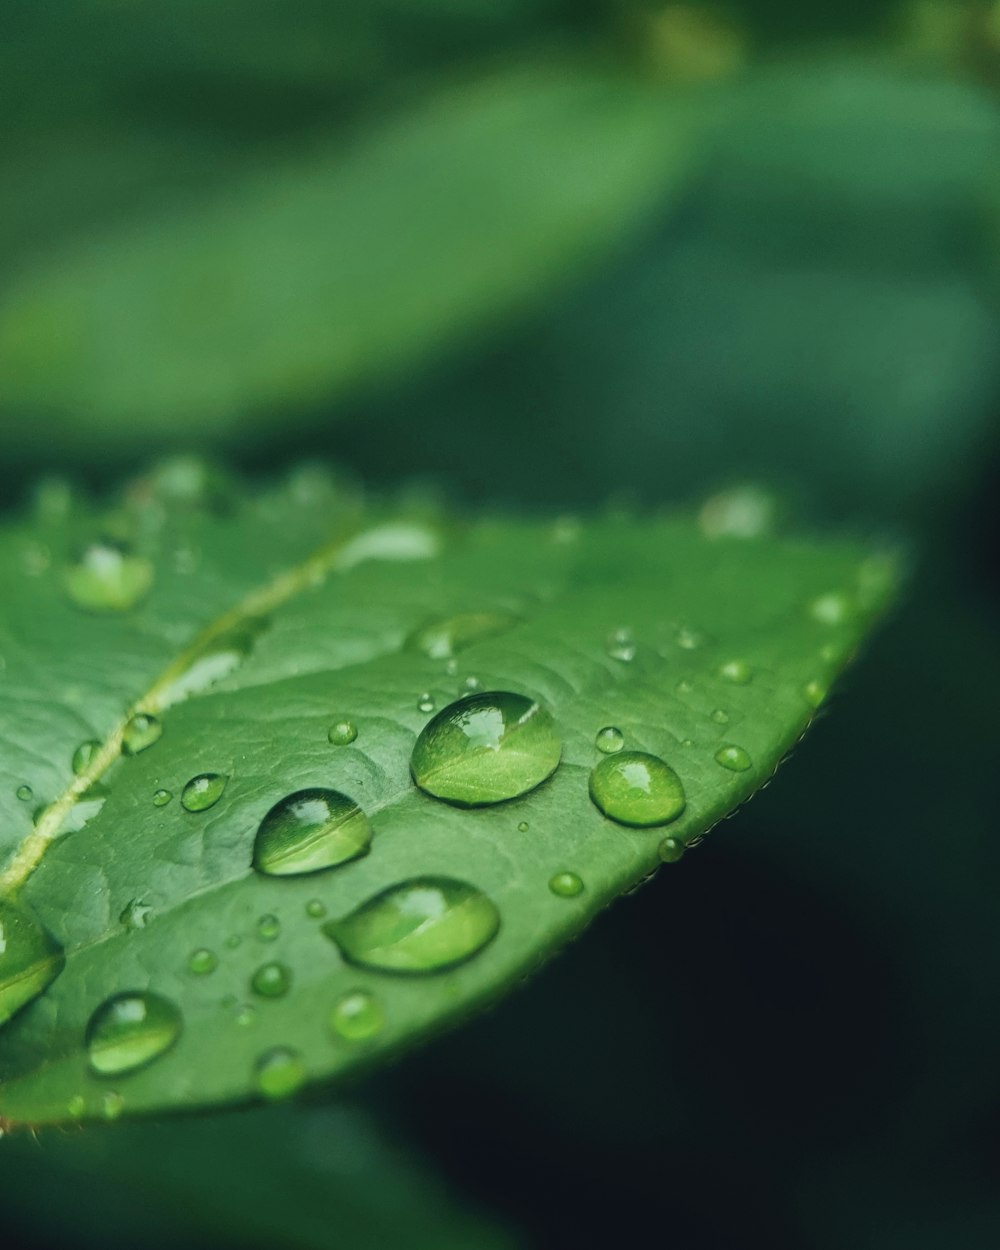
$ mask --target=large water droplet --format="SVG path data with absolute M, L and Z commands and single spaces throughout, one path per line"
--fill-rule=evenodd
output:
M 444 877 L 423 877 L 403 882 L 381 892 L 343 918 L 324 924 L 323 931 L 335 942 L 344 958 L 351 963 L 376 970 L 408 974 L 435 972 L 460 964 L 480 951 L 497 934 L 501 918 L 493 902 L 479 889 L 464 882 Z
M 187 782 L 182 791 L 181 803 L 185 810 L 194 813 L 202 812 L 215 805 L 221 797 L 226 787 L 228 779 L 225 775 L 214 773 L 205 773 L 194 777 Z
M 92 1070 L 101 1075 L 120 1075 L 141 1068 L 163 1054 L 175 1043 L 181 1032 L 182 1020 L 179 1010 L 171 1001 L 149 991 L 137 991 L 119 994 L 105 1001 L 94 1013 L 87 1027 L 86 1038 L 89 1061 Z
M 128 610 L 138 603 L 148 591 L 153 581 L 153 565 L 147 558 L 130 553 L 125 547 L 108 542 L 98 542 L 87 547 L 76 562 L 67 568 L 64 575 L 64 585 L 71 600 L 79 607 L 89 612 L 104 613 Z
M 338 746 L 350 745 L 357 739 L 358 731 L 354 723 L 348 719 L 343 719 L 335 722 L 330 728 L 328 734 L 328 739 L 331 744 Z
M 605 815 L 622 824 L 641 827 L 661 825 L 677 818 L 685 808 L 685 794 L 680 778 L 663 759 L 643 752 L 627 751 L 601 760 L 592 771 L 590 779 L 590 795 L 596 805 Z
M 461 613 L 425 624 L 413 632 L 407 639 L 405 644 L 408 648 L 417 650 L 432 659 L 448 659 L 464 649 L 485 639 L 503 633 L 518 623 L 518 618 L 503 612 L 470 612 Z
M 381 1030 L 384 1025 L 384 1013 L 376 998 L 367 991 L 357 990 L 344 995 L 337 1003 L 331 1013 L 330 1022 L 332 1030 L 341 1037 L 350 1041 L 363 1041 L 373 1036 Z
M 570 871 L 564 871 L 554 875 L 549 882 L 549 890 L 558 897 L 569 898 L 578 896 L 584 889 L 584 883 L 578 874 Z
M 63 951 L 55 940 L 41 925 L 22 910 L 7 902 L 0 900 L 0 1026 L 43 991 L 62 971 L 65 961 Z
M 275 876 L 307 874 L 336 866 L 358 857 L 367 851 L 372 837 L 371 827 L 365 815 L 353 800 L 334 790 L 311 788 L 296 792 L 282 799 L 265 815 L 259 827 L 253 850 L 253 866 L 260 873 Z
M 127 755 L 133 756 L 145 750 L 154 744 L 160 737 L 162 733 L 162 723 L 155 715 L 143 713 L 137 713 L 130 718 L 124 728 L 122 742 L 122 752 Z
M 606 726 L 599 730 L 595 737 L 595 747 L 604 754 L 615 754 L 624 747 L 624 736 L 619 728 L 612 726 Z
M 71 763 L 73 772 L 76 776 L 80 776 L 86 772 L 101 744 L 95 740 L 87 740 L 78 745 L 73 753 Z
M 287 966 L 279 962 L 270 962 L 262 965 L 255 971 L 251 979 L 251 988 L 259 996 L 273 998 L 284 996 L 287 992 L 291 984 L 291 973 Z
M 279 1100 L 290 1096 L 300 1089 L 307 1079 L 307 1073 L 303 1060 L 297 1051 L 287 1047 L 277 1047 L 261 1055 L 254 1068 L 254 1083 L 259 1093 L 269 1100 Z
M 737 745 L 727 744 L 717 750 L 714 757 L 717 763 L 731 771 L 742 772 L 749 770 L 752 766 L 751 758 L 745 750 Z
M 444 708 L 425 727 L 417 739 L 411 758 L 412 775 L 418 786 L 429 794 L 460 806 L 478 806 L 507 800 L 532 790 L 552 774 L 560 761 L 561 745 L 550 714 L 535 701 L 509 692 L 488 692 L 470 696 Z

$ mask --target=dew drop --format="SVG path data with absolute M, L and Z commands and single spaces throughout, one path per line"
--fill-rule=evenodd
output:
M 665 824 L 677 818 L 685 808 L 685 794 L 680 778 L 666 762 L 658 757 L 638 751 L 625 751 L 601 760 L 591 772 L 589 789 L 592 800 L 605 815 L 622 824 L 641 827 Z
M 100 743 L 95 740 L 87 740 L 78 745 L 73 753 L 71 763 L 72 771 L 76 776 L 80 776 L 86 772 L 100 747 Z
M 528 832 L 530 827 L 528 822 L 523 820 L 518 823 L 517 828 L 519 832 L 524 833 Z
M 215 773 L 206 773 L 195 776 L 186 783 L 181 794 L 181 804 L 187 812 L 197 813 L 207 810 L 217 803 L 225 790 L 228 780 L 227 776 Z
M 736 772 L 743 772 L 749 770 L 752 766 L 752 762 L 747 752 L 739 746 L 728 744 L 717 749 L 714 757 L 717 763 L 728 770 Z
M 367 991 L 357 990 L 345 994 L 336 1004 L 331 1012 L 330 1023 L 332 1030 L 338 1035 L 348 1041 L 361 1041 L 371 1038 L 383 1028 L 385 1020 L 384 1013 L 377 999 Z
M 815 709 L 819 708 L 828 696 L 828 690 L 824 683 L 817 680 L 812 680 L 807 683 L 803 689 L 803 694 L 809 706 Z
M 144 557 L 133 554 L 124 546 L 102 541 L 94 543 L 85 548 L 78 560 L 65 570 L 64 583 L 68 596 L 75 605 L 86 611 L 94 613 L 110 613 L 128 610 L 136 605 L 147 593 L 153 583 L 153 564 Z
M 730 718 L 728 713 L 723 708 L 715 708 L 710 715 L 710 719 L 714 722 L 721 725 L 728 724 Z
M 675 634 L 676 643 L 682 650 L 697 650 L 705 644 L 706 638 L 702 632 L 690 626 L 684 625 L 678 627 Z
M 429 622 L 416 630 L 407 638 L 405 645 L 408 649 L 417 650 L 432 659 L 447 659 L 474 644 L 507 631 L 518 623 L 518 617 L 502 612 L 468 612 Z
M 595 737 L 595 747 L 604 754 L 613 754 L 619 752 L 624 747 L 624 736 L 619 728 L 612 726 L 605 726 L 598 731 Z
M 324 903 L 318 899 L 310 899 L 305 906 L 306 915 L 311 918 L 316 919 L 323 918 L 327 913 L 327 909 Z
M 92 1015 L 86 1030 L 86 1042 L 91 1070 L 101 1075 L 120 1075 L 139 1069 L 165 1053 L 178 1039 L 182 1026 L 181 1013 L 171 1001 L 149 991 L 123 992 L 105 1001 Z
M 612 632 L 606 640 L 605 647 L 606 653 L 611 657 L 625 663 L 630 662 L 634 659 L 637 652 L 637 645 L 630 630 L 626 628 L 621 628 Z
M 750 665 L 743 659 L 733 659 L 721 665 L 718 671 L 721 678 L 733 684 L 746 685 L 752 680 L 752 671 Z
M 675 693 L 681 696 L 686 696 L 693 692 L 694 687 L 692 682 L 686 679 L 680 679 L 675 686 Z
M 550 714 L 538 703 L 523 696 L 506 692 L 489 692 L 470 696 L 444 708 L 422 729 L 411 755 L 411 771 L 416 784 L 429 794 L 460 806 L 479 806 L 503 801 L 524 794 L 538 786 L 554 772 L 561 757 L 561 745 Z
M 238 934 L 232 934 L 227 936 L 224 943 L 227 949 L 235 950 L 242 944 L 242 937 Z
M 260 941 L 270 942 L 275 940 L 280 936 L 281 928 L 280 922 L 276 916 L 272 914 L 265 914 L 259 918 L 256 928 L 256 935 Z
M 17 787 L 16 794 L 17 799 L 23 802 L 30 802 L 34 797 L 34 793 L 32 787 L 26 784 L 23 784 Z
M 253 866 L 261 874 L 276 876 L 307 874 L 340 865 L 366 853 L 372 838 L 371 827 L 365 815 L 354 801 L 337 791 L 311 787 L 286 796 L 271 808 L 260 823 L 253 850 Z
M 828 626 L 838 626 L 844 624 L 849 618 L 851 614 L 851 607 L 848 597 L 841 592 L 829 592 L 814 599 L 809 606 L 810 615 L 817 621 Z
M 218 960 L 214 952 L 207 948 L 199 948 L 190 955 L 188 962 L 188 968 L 191 973 L 198 976 L 204 976 L 212 973 L 218 965 Z
M 259 996 L 270 998 L 284 997 L 290 987 L 291 981 L 291 972 L 285 965 L 279 962 L 270 962 L 262 965 L 255 971 L 251 979 L 251 989 Z
M 564 871 L 556 874 L 551 878 L 548 884 L 551 892 L 559 897 L 566 898 L 577 897 L 584 889 L 584 883 L 578 874 L 570 871 Z
M 349 745 L 357 739 L 358 731 L 354 723 L 347 718 L 336 722 L 329 728 L 328 739 L 330 743 L 336 746 L 344 746 Z
M 686 848 L 684 841 L 675 837 L 666 837 L 659 843 L 658 854 L 661 861 L 666 864 L 678 862 L 684 855 Z
M 162 723 L 156 716 L 144 713 L 136 713 L 129 720 L 125 726 L 122 739 L 122 751 L 125 755 L 134 756 L 152 746 L 162 735 Z
M 500 925 L 500 916 L 494 903 L 478 888 L 456 879 L 429 876 L 402 882 L 379 893 L 346 916 L 322 926 L 325 934 L 333 940 L 348 963 L 381 971 L 407 974 L 436 972 L 458 965 L 475 955 L 495 937 Z
M 8 902 L 0 901 L 0 1026 L 23 1007 L 39 996 L 63 969 L 65 962 L 64 954 L 60 946 L 45 928 L 21 909 Z
M 482 684 L 476 676 L 471 675 L 466 677 L 462 683 L 460 690 L 460 694 L 467 695 L 479 692 L 482 688 Z
M 422 713 L 427 714 L 431 713 L 435 710 L 436 704 L 435 700 L 430 692 L 424 692 L 418 696 L 416 707 Z
M 157 807 L 162 807 L 168 804 L 172 798 L 172 794 L 169 790 L 160 788 L 153 793 L 152 799 L 153 805 Z
M 291 1096 L 301 1088 L 307 1079 L 307 1073 L 303 1060 L 298 1052 L 288 1047 L 276 1047 L 264 1053 L 256 1062 L 253 1076 L 256 1089 L 267 1100 L 280 1100 Z

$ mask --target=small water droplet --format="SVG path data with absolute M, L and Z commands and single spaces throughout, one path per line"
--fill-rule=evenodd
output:
M 338 746 L 346 746 L 354 742 L 358 736 L 358 729 L 350 719 L 342 719 L 334 723 L 330 728 L 328 734 L 328 739 L 331 744 Z
M 327 909 L 324 903 L 318 899 L 312 899 L 307 902 L 305 906 L 305 910 L 308 917 L 316 919 L 324 917 L 327 913 Z
M 742 772 L 749 770 L 752 766 L 752 762 L 747 752 L 739 746 L 728 744 L 717 749 L 714 757 L 717 763 L 731 771 Z
M 451 658 L 445 662 L 445 673 L 449 676 L 456 676 L 458 672 L 458 660 Z
M 256 1009 L 249 1004 L 233 1003 L 233 1017 L 235 1022 L 239 1027 L 244 1028 L 250 1027 L 256 1021 Z
M 86 1102 L 82 1095 L 77 1094 L 71 1097 L 67 1104 L 67 1114 L 73 1119 L 79 1119 L 84 1116 L 86 1109 Z
M 294 793 L 276 803 L 261 821 L 254 845 L 252 865 L 261 874 L 276 876 L 307 874 L 340 865 L 366 853 L 373 837 L 368 819 L 354 801 L 337 791 L 311 787 Z
M 188 968 L 191 973 L 198 976 L 208 975 L 214 971 L 218 964 L 218 960 L 214 952 L 207 948 L 199 948 L 190 955 L 188 962 Z
M 162 735 L 162 723 L 156 716 L 144 713 L 136 713 L 128 721 L 124 728 L 122 740 L 122 751 L 125 755 L 134 756 L 152 746 Z
M 675 693 L 681 696 L 686 696 L 693 692 L 694 687 L 692 682 L 686 679 L 680 679 L 675 686 Z
M 431 713 L 435 710 L 436 704 L 435 700 L 430 692 L 425 692 L 420 694 L 417 700 L 417 709 L 422 713 L 427 714 Z
M 95 740 L 87 740 L 78 745 L 72 755 L 71 766 L 74 774 L 79 777 L 86 772 L 100 747 L 100 743 Z
M 141 929 L 146 927 L 153 915 L 153 906 L 140 899 L 132 899 L 126 906 L 119 915 L 119 922 L 128 929 Z
M 612 632 L 606 640 L 605 647 L 606 652 L 610 657 L 623 662 L 630 662 L 634 659 L 637 652 L 637 646 L 631 631 L 626 628 L 619 628 Z
M 172 793 L 168 790 L 160 788 L 153 793 L 152 799 L 153 805 L 157 807 L 162 807 L 168 804 L 172 798 Z
M 584 883 L 578 874 L 570 871 L 564 871 L 556 874 L 549 881 L 549 888 L 552 893 L 563 898 L 577 897 L 584 889 Z
M 362 1041 L 372 1037 L 383 1028 L 385 1020 L 384 1013 L 377 999 L 369 991 L 357 990 L 345 994 L 336 1004 L 331 1013 L 330 1022 L 332 1030 L 341 1037 L 350 1041 Z
M 23 784 L 17 787 L 16 794 L 17 799 L 23 802 L 30 802 L 34 797 L 33 788 L 26 784 Z
M 469 675 L 463 680 L 460 690 L 460 694 L 472 694 L 476 693 L 482 689 L 482 684 L 478 678 L 473 675 Z
M 124 546 L 104 541 L 94 543 L 85 548 L 76 562 L 65 570 L 64 583 L 68 596 L 76 606 L 93 613 L 106 613 L 123 611 L 133 608 L 146 594 L 152 585 L 154 572 L 152 563 L 144 557 L 133 554 Z
M 281 928 L 280 922 L 276 916 L 272 914 L 265 914 L 259 918 L 256 928 L 256 933 L 259 940 L 269 942 L 276 940 L 280 936 Z
M 814 599 L 809 606 L 810 615 L 817 621 L 828 626 L 838 626 L 844 624 L 851 615 L 851 605 L 847 596 L 841 592 L 829 592 Z
M 116 1091 L 109 1091 L 103 1095 L 101 1102 L 101 1112 L 104 1118 L 110 1121 L 117 1120 L 124 1110 L 125 1102 L 123 1095 Z
M 181 794 L 181 804 L 187 812 L 197 813 L 207 810 L 219 801 L 227 785 L 228 777 L 222 774 L 206 773 L 194 777 L 187 782 Z
M 87 1027 L 86 1042 L 91 1070 L 101 1075 L 119 1075 L 137 1070 L 164 1054 L 178 1039 L 182 1026 L 181 1013 L 171 1001 L 149 991 L 136 991 L 118 994 L 104 1002 L 93 1014 Z
M 825 684 L 817 680 L 811 680 L 803 687 L 803 694 L 809 706 L 815 709 L 819 708 L 828 696 L 828 690 Z
M 242 944 L 242 937 L 238 934 L 230 934 L 225 940 L 225 945 L 227 949 L 235 950 Z
M 721 665 L 718 671 L 721 678 L 729 683 L 742 685 L 747 684 L 752 680 L 752 669 L 746 661 L 741 659 L 733 659 Z
M 530 827 L 528 822 L 523 820 L 518 823 L 517 828 L 519 832 L 524 833 L 528 832 Z
M 686 800 L 682 783 L 675 771 L 660 757 L 636 751 L 625 751 L 603 759 L 592 770 L 590 778 L 590 795 L 597 807 L 610 818 L 622 824 L 641 827 L 661 825 L 677 818 L 684 809 Z
M 0 899 L 0 1025 L 41 994 L 61 972 L 65 964 L 64 954 L 60 946 L 45 928 L 20 908 Z
M 276 1047 L 264 1053 L 257 1061 L 254 1068 L 254 1084 L 259 1093 L 268 1100 L 280 1100 L 291 1096 L 303 1086 L 307 1078 L 307 1073 L 304 1062 L 297 1051 L 288 1047 Z
M 685 748 L 690 748 L 694 746 L 694 740 L 690 738 L 686 738 L 681 741 L 681 746 Z
M 686 650 L 696 650 L 703 646 L 707 640 L 703 632 L 688 625 L 682 625 L 677 628 L 675 635 L 675 641 L 680 648 Z
M 251 987 L 254 993 L 260 996 L 270 998 L 280 997 L 286 994 L 291 984 L 291 972 L 285 965 L 279 962 L 270 962 L 262 965 L 255 971 L 251 979 Z
M 723 708 L 716 708 L 711 712 L 710 717 L 711 720 L 716 723 L 722 725 L 728 724 L 730 718 L 728 713 Z
M 666 837 L 659 843 L 658 854 L 662 863 L 674 863 L 679 861 L 685 853 L 686 845 L 681 839 L 674 837 Z
M 323 932 L 335 942 L 344 958 L 350 963 L 380 971 L 408 974 L 436 972 L 460 964 L 475 955 L 495 937 L 501 921 L 495 905 L 482 891 L 462 881 L 441 877 L 424 877 L 402 882 L 377 894 L 348 915 L 323 926 Z
M 471 612 L 458 614 L 425 624 L 411 634 L 404 644 L 407 648 L 419 651 L 431 659 L 448 659 L 470 646 L 486 639 L 507 631 L 518 623 L 518 618 L 503 612 Z
M 444 708 L 422 729 L 411 755 L 411 771 L 416 784 L 429 794 L 460 806 L 478 806 L 502 801 L 524 794 L 538 786 L 554 772 L 561 757 L 561 745 L 550 714 L 538 703 L 524 696 L 506 692 L 489 692 L 470 696 Z
M 604 754 L 613 754 L 619 752 L 624 746 L 624 736 L 619 728 L 612 726 L 605 726 L 598 731 L 595 737 L 595 747 Z

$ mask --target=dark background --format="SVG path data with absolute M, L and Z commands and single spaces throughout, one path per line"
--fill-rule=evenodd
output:
M 342 1094 L 272 1111 L 0 1142 L 0 1207 L 5 1245 L 87 1247 L 370 1247 L 662 1245 L 691 1250 L 763 1244 L 774 1250 L 983 1250 L 1000 1244 L 1000 929 L 996 924 L 1000 559 L 1000 320 L 997 297 L 1000 6 L 990 2 L 650 4 L 548 0 L 286 0 L 282 3 L 5 0 L 0 26 L 0 303 L 78 247 L 200 203 L 315 140 L 351 147 L 439 88 L 525 59 L 578 54 L 704 103 L 716 119 L 682 191 L 531 297 L 323 400 L 290 377 L 285 401 L 234 423 L 179 411 L 176 425 L 84 420 L 0 394 L 0 485 L 15 508 L 39 475 L 66 474 L 101 490 L 160 455 L 192 449 L 253 476 L 320 457 L 384 490 L 418 477 L 459 506 L 489 504 L 550 512 L 597 509 L 622 496 L 648 507 L 686 505 L 733 481 L 764 482 L 792 522 L 902 537 L 914 555 L 909 592 L 773 784 L 690 855 L 606 913 L 583 939 L 495 1011 Z

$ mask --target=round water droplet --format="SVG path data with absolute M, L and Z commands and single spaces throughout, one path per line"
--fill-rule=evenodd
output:
M 104 1118 L 110 1121 L 117 1120 L 124 1110 L 125 1102 L 123 1095 L 116 1091 L 109 1091 L 103 1095 L 101 1102 L 101 1112 Z
M 85 774 L 101 744 L 95 740 L 88 740 L 81 743 L 74 751 L 71 762 L 72 769 L 76 777 Z
M 595 747 L 604 754 L 615 754 L 624 748 L 624 736 L 619 728 L 612 726 L 605 726 L 597 732 L 595 739 Z
M 710 717 L 712 721 L 718 724 L 723 725 L 729 722 L 729 715 L 723 708 L 716 708 L 711 712 Z
M 332 745 L 343 746 L 349 745 L 357 739 L 358 731 L 353 722 L 347 719 L 336 721 L 329 729 L 328 739 Z
M 332 1030 L 341 1037 L 350 1041 L 362 1041 L 372 1037 L 383 1028 L 385 1019 L 383 1011 L 376 998 L 367 991 L 357 990 L 344 995 L 337 1003 L 331 1013 L 330 1022 Z
M 517 797 L 537 787 L 555 771 L 561 757 L 561 745 L 550 714 L 536 702 L 514 693 L 490 692 L 470 696 L 444 708 L 425 727 L 417 739 L 411 758 L 411 771 L 416 784 L 427 793 L 460 806 L 479 806 Z
M 145 595 L 153 583 L 153 565 L 147 558 L 130 553 L 125 547 L 107 542 L 98 542 L 87 547 L 76 562 L 65 570 L 64 583 L 68 596 L 74 604 L 88 612 L 105 613 L 124 611 L 134 607 Z
M 313 899 L 307 902 L 305 906 L 305 910 L 308 917 L 316 919 L 324 917 L 327 913 L 327 908 L 321 900 Z
M 833 591 L 822 595 L 813 600 L 809 606 L 810 615 L 817 621 L 828 626 L 838 626 L 844 624 L 852 614 L 850 601 L 845 593 Z
M 0 1025 L 41 994 L 63 969 L 65 961 L 62 949 L 46 929 L 20 908 L 0 899 Z
M 71 1097 L 67 1104 L 67 1113 L 71 1118 L 76 1119 L 82 1118 L 86 1110 L 86 1102 L 82 1095 L 77 1094 Z
M 417 709 L 421 712 L 427 714 L 431 713 L 435 710 L 436 704 L 435 700 L 429 692 L 424 692 L 417 698 Z
M 659 843 L 658 850 L 659 859 L 664 863 L 674 863 L 679 861 L 683 856 L 687 846 L 681 839 L 673 837 L 666 837 Z
M 188 962 L 188 969 L 192 974 L 200 976 L 207 975 L 213 972 L 217 966 L 218 962 L 216 955 L 209 948 L 199 948 L 190 955 Z
M 144 713 L 137 713 L 130 718 L 124 728 L 122 742 L 122 751 L 125 755 L 134 756 L 152 746 L 160 737 L 162 733 L 162 724 L 156 716 Z
M 529 822 L 525 821 L 518 822 L 517 828 L 519 832 L 524 833 L 528 832 L 530 827 Z
M 153 793 L 152 800 L 155 807 L 162 807 L 168 804 L 172 798 L 172 794 L 169 790 L 163 789 L 158 789 Z
M 254 993 L 263 997 L 273 998 L 280 997 L 286 994 L 291 984 L 291 972 L 284 964 L 277 962 L 270 962 L 260 966 L 254 973 L 251 979 L 251 987 Z
M 153 906 L 140 899 L 132 899 L 126 906 L 119 915 L 119 922 L 129 929 L 141 929 L 146 927 L 153 915 Z
M 253 866 L 260 873 L 273 876 L 298 875 L 315 872 L 342 864 L 366 853 L 372 838 L 371 827 L 365 815 L 353 800 L 337 791 L 318 788 L 311 788 L 296 792 L 282 799 L 265 815 L 259 827 L 253 850 Z
M 549 888 L 552 893 L 560 897 L 569 898 L 578 896 L 584 889 L 584 883 L 577 873 L 569 871 L 564 871 L 556 874 L 549 881 Z
M 495 937 L 501 920 L 494 903 L 481 890 L 464 882 L 444 877 L 423 877 L 403 882 L 379 893 L 346 916 L 322 926 L 324 933 L 332 939 L 347 962 L 381 971 L 407 974 L 436 972 L 460 964 L 475 955 Z
M 590 773 L 590 795 L 597 807 L 610 818 L 622 824 L 641 827 L 661 825 L 677 818 L 685 808 L 685 794 L 680 778 L 666 762 L 658 757 L 638 751 L 625 751 L 601 760 Z
M 812 708 L 816 709 L 820 707 L 827 697 L 828 691 L 825 684 L 817 680 L 812 680 L 806 684 L 803 690 L 803 694 L 807 702 Z
M 606 653 L 611 657 L 622 662 L 630 662 L 634 659 L 637 652 L 637 645 L 630 630 L 626 628 L 621 628 L 612 632 L 608 637 L 605 644 Z
M 228 777 L 218 773 L 205 773 L 194 777 L 187 782 L 181 794 L 181 804 L 188 812 L 197 813 L 209 809 L 219 801 L 227 785 Z
M 33 788 L 26 784 L 23 784 L 17 787 L 16 794 L 17 799 L 23 802 L 30 802 L 34 797 Z
M 254 1084 L 259 1093 L 268 1100 L 279 1100 L 290 1096 L 299 1090 L 308 1078 L 303 1060 L 297 1051 L 287 1047 L 277 1047 L 268 1051 L 259 1058 L 254 1069 Z
M 86 1031 L 86 1042 L 91 1070 L 101 1075 L 120 1075 L 139 1069 L 165 1053 L 178 1039 L 182 1026 L 181 1013 L 171 1001 L 149 991 L 137 991 L 119 994 L 105 1001 L 92 1015 Z
M 408 637 L 405 644 L 410 649 L 417 650 L 432 659 L 448 659 L 469 646 L 504 632 L 518 623 L 518 618 L 504 612 L 471 612 L 458 614 L 423 625 Z
M 719 675 L 722 679 L 731 683 L 741 685 L 748 684 L 752 678 L 752 671 L 750 665 L 743 659 L 733 659 L 720 666 Z
M 276 916 L 272 914 L 265 914 L 259 918 L 256 928 L 256 933 L 259 940 L 269 942 L 276 940 L 280 936 L 281 928 L 280 922 Z
M 242 943 L 242 937 L 238 934 L 232 934 L 227 936 L 224 943 L 227 949 L 237 949 Z
M 739 746 L 728 744 L 717 749 L 714 757 L 717 763 L 731 771 L 742 772 L 749 770 L 752 766 L 752 762 L 747 752 Z
M 473 675 L 468 675 L 461 684 L 460 694 L 474 694 L 482 689 L 482 684 L 478 678 Z

